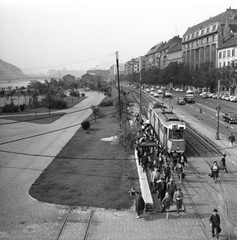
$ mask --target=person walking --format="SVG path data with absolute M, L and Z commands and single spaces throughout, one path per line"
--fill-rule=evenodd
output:
M 147 152 L 145 152 L 141 159 L 142 166 L 143 170 L 143 172 L 146 172 L 147 170 L 148 160 L 148 156 Z
M 216 161 L 214 161 L 212 166 L 211 167 L 211 176 L 215 182 L 216 183 L 219 176 L 219 166 L 218 166 Z
M 167 185 L 164 177 L 161 178 L 161 179 L 157 181 L 157 187 L 158 195 L 158 199 L 160 199 L 161 212 L 164 212 L 165 209 L 163 208 L 162 203 L 163 200 L 165 196 L 167 188 Z
M 174 167 L 176 167 L 176 165 L 178 161 L 179 156 L 177 152 L 175 150 L 172 155 L 172 159 Z
M 159 173 L 158 168 L 154 168 L 154 169 L 151 174 L 151 187 L 152 193 L 156 193 L 157 189 L 157 182 L 160 178 L 160 171 Z
M 139 217 L 143 214 L 145 207 L 145 203 L 143 198 L 141 194 L 141 192 L 137 191 L 136 192 L 135 206 L 136 214 L 137 212 L 137 217 L 135 218 L 141 218 Z
M 230 143 L 230 148 L 232 149 L 235 141 L 235 137 L 232 132 L 228 139 Z
M 210 216 L 209 221 L 212 231 L 212 237 L 216 237 L 216 239 L 219 239 L 219 233 L 221 232 L 220 223 L 220 217 L 218 213 L 218 210 L 216 209 L 214 209 L 212 215 Z
M 166 181 L 169 182 L 170 181 L 171 173 L 171 169 L 168 162 L 167 161 L 163 169 L 163 173 Z
M 171 198 L 168 192 L 166 192 L 164 199 L 162 201 L 162 207 L 166 210 L 167 214 L 166 215 L 166 219 L 169 220 L 169 211 L 171 204 Z
M 171 198 L 172 200 L 174 195 L 174 194 L 177 189 L 177 187 L 173 179 L 170 179 L 170 181 L 167 185 L 167 191 L 169 194 Z
M 181 153 L 180 159 L 179 163 L 180 162 L 184 167 L 186 162 L 187 164 L 187 158 L 184 153 Z
M 180 183 L 184 182 L 183 181 L 184 174 L 183 169 L 183 165 L 181 163 L 177 163 L 176 168 L 175 168 L 177 172 L 178 178 Z
M 222 166 L 223 170 L 225 170 L 227 173 L 228 171 L 226 167 L 226 154 L 223 154 L 221 159 L 220 164 Z
M 179 211 L 182 207 L 183 203 L 183 194 L 181 190 L 181 188 L 178 188 L 176 192 L 174 194 L 174 200 L 176 204 L 176 209 L 178 217 L 179 215 Z

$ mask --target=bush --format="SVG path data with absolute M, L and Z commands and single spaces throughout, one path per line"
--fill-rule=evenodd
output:
M 81 96 L 84 97 L 85 97 L 85 93 L 81 93 Z
M 63 109 L 67 108 L 67 102 L 65 100 L 61 99 L 55 99 L 54 103 L 52 107 L 52 108 L 59 109 Z
M 99 106 L 104 107 L 113 106 L 113 101 L 104 101 L 100 103 Z
M 20 110 L 23 111 L 25 110 L 26 106 L 26 104 L 20 104 Z
M 81 124 L 81 125 L 83 129 L 83 130 L 87 130 L 87 132 L 90 128 L 90 122 L 88 120 L 84 120 Z
M 19 106 L 14 105 L 14 104 L 12 101 L 10 104 L 6 104 L 4 107 L 3 105 L 2 112 L 6 113 L 13 112 L 18 112 Z

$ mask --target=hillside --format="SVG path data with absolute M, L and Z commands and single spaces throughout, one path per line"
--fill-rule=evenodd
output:
M 0 59 L 0 81 L 5 81 L 9 80 L 20 79 L 28 77 L 28 76 L 23 73 L 22 70 L 14 65 L 11 64 L 3 61 L 3 60 Z

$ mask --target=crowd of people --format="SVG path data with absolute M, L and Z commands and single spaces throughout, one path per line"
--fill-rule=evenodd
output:
M 150 187 L 151 193 L 156 194 L 160 203 L 161 208 L 161 212 L 167 212 L 167 221 L 169 218 L 169 212 L 170 206 L 174 203 L 176 204 L 176 208 L 177 214 L 179 217 L 179 212 L 182 207 L 182 203 L 183 195 L 181 188 L 177 188 L 177 186 L 174 180 L 176 174 L 179 182 L 182 183 L 185 176 L 184 169 L 185 163 L 187 163 L 187 158 L 184 153 L 178 153 L 175 151 L 170 155 L 168 155 L 165 149 L 161 146 L 159 141 L 154 132 L 149 122 L 145 122 L 147 123 L 141 125 L 140 135 L 136 142 L 136 147 L 138 162 L 144 172 L 146 172 L 150 181 Z

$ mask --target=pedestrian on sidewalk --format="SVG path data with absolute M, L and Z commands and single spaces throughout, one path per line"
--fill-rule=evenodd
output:
M 174 200 L 176 204 L 176 209 L 178 217 L 179 215 L 179 211 L 182 207 L 183 203 L 183 194 L 181 190 L 181 188 L 178 188 L 176 192 L 174 194 Z
M 143 172 L 146 172 L 147 170 L 148 161 L 149 161 L 148 157 L 149 157 L 147 153 L 148 152 L 145 152 L 141 159 L 142 166 L 143 170 Z
M 174 167 L 176 167 L 176 165 L 178 161 L 179 156 L 177 152 L 175 150 L 172 155 L 172 159 Z
M 171 201 L 172 201 L 170 196 L 168 192 L 166 192 L 164 199 L 162 201 L 162 205 L 163 209 L 165 209 L 167 213 L 166 215 L 166 219 L 169 220 L 169 210 L 171 205 Z
M 183 165 L 181 163 L 177 163 L 175 170 L 177 171 L 178 178 L 180 183 L 184 182 L 183 181 L 184 174 L 183 169 Z
M 143 214 L 145 207 L 145 203 L 141 193 L 142 192 L 136 191 L 135 207 L 135 208 L 137 215 L 136 219 L 137 218 L 141 218 L 139 217 Z
M 157 189 L 157 182 L 160 178 L 160 171 L 159 173 L 158 168 L 154 168 L 154 169 L 151 174 L 151 188 L 152 192 L 151 190 L 152 193 L 156 193 Z
M 158 195 L 158 199 L 160 199 L 161 212 L 164 212 L 164 209 L 162 205 L 162 202 L 165 196 L 167 188 L 167 185 L 164 177 L 161 178 L 161 179 L 157 181 L 157 187 Z
M 177 189 L 177 186 L 172 178 L 171 178 L 169 183 L 167 185 L 167 191 L 169 194 L 171 198 L 172 200 L 174 195 L 174 194 Z
M 222 166 L 223 170 L 225 170 L 227 173 L 228 171 L 226 167 L 226 154 L 223 154 L 221 159 L 220 164 Z
M 186 162 L 187 164 L 187 158 L 185 154 L 183 153 L 182 152 L 180 158 L 179 162 L 180 162 L 184 167 Z
M 235 137 L 232 132 L 228 139 L 230 143 L 230 148 L 232 149 L 235 141 Z
M 212 214 L 209 219 L 209 222 L 212 229 L 212 237 L 216 237 L 216 239 L 219 239 L 219 233 L 221 232 L 220 223 L 220 217 L 218 213 L 218 210 L 216 209 L 214 209 Z
M 169 182 L 170 181 L 171 173 L 171 169 L 168 162 L 167 161 L 164 167 L 163 172 L 163 173 L 166 181 Z

